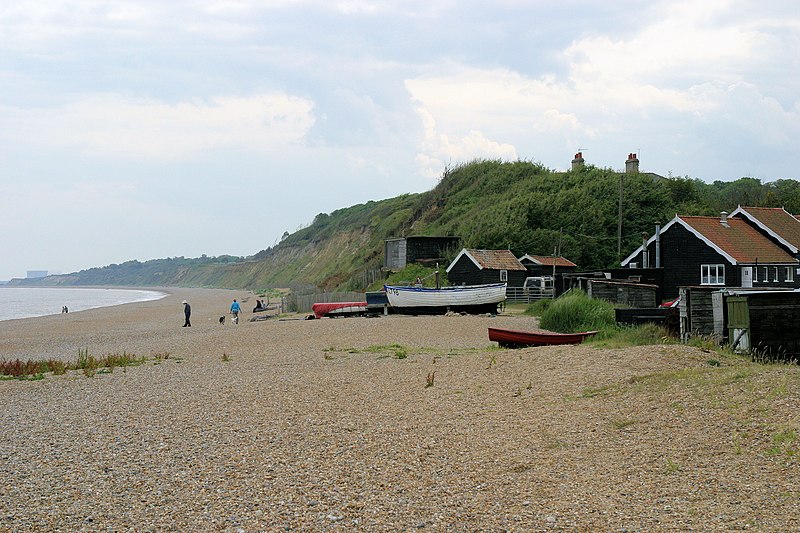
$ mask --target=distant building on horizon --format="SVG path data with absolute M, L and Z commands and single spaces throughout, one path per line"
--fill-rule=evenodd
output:
M 27 273 L 26 278 L 28 279 L 43 278 L 48 276 L 48 271 L 46 270 L 28 270 Z

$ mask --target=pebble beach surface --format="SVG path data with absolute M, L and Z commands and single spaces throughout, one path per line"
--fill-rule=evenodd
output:
M 589 345 L 501 350 L 488 341 L 487 326 L 537 330 L 536 318 L 517 316 L 465 316 L 349 318 L 312 320 L 275 318 L 249 323 L 256 296 L 241 291 L 166 288 L 170 295 L 160 300 L 47 317 L 0 322 L 0 359 L 77 359 L 78 349 L 98 356 L 124 352 L 150 358 L 145 364 L 87 377 L 77 371 L 36 381 L 0 380 L 0 531 L 411 531 L 537 531 L 800 530 L 800 472 L 794 443 L 776 445 L 771 439 L 782 428 L 798 428 L 800 405 L 794 371 L 784 369 L 789 385 L 773 394 L 756 390 L 764 374 L 746 374 L 709 390 L 709 353 L 679 344 L 607 350 Z M 239 325 L 218 323 L 234 297 L 243 302 L 244 318 Z M 192 328 L 183 328 L 183 299 L 193 304 Z M 738 392 L 757 394 L 758 404 L 741 400 Z

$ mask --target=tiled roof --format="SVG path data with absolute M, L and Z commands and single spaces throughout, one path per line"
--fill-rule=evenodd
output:
M 800 221 L 795 217 L 782 208 L 742 207 L 738 210 L 750 215 L 765 226 L 771 230 L 781 238 L 796 248 L 800 248 Z
M 470 255 L 477 263 L 482 268 L 497 270 L 519 270 L 524 271 L 527 269 L 517 259 L 511 251 L 507 250 L 489 250 L 465 249 L 466 253 Z
M 680 220 L 689 226 L 739 263 L 796 263 L 794 257 L 775 244 L 752 226 L 743 220 L 736 218 L 727 218 L 727 227 L 722 224 L 719 217 L 695 216 L 679 216 Z
M 522 261 L 525 257 L 539 264 L 549 266 L 553 266 L 555 261 L 555 266 L 562 267 L 576 267 L 577 265 L 571 261 L 565 258 L 560 256 L 555 258 L 551 256 L 533 255 L 531 254 L 527 254 L 518 260 Z

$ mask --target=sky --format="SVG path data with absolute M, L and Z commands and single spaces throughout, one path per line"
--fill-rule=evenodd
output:
M 26 276 L 28 269 L 64 273 L 136 259 L 254 254 L 279 242 L 281 235 L 308 225 L 316 215 L 352 205 L 432 189 L 444 169 L 479 158 L 534 161 L 554 170 L 567 170 L 575 152 L 582 151 L 587 164 L 623 170 L 628 153 L 638 153 L 641 171 L 713 181 L 753 177 L 766 181 L 798 178 L 797 143 L 800 138 L 800 16 L 795 1 L 705 1 L 459 0 L 220 0 L 214 1 L 0 0 L 0 280 Z

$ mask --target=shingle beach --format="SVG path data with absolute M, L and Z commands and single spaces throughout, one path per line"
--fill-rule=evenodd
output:
M 681 344 L 606 350 L 592 345 L 499 350 L 488 341 L 487 326 L 537 330 L 537 319 L 523 316 L 460 316 L 250 320 L 256 296 L 243 291 L 169 289 L 170 295 L 160 300 L 39 318 L 0 322 L 0 359 L 75 359 L 82 348 L 97 356 L 122 351 L 150 358 L 145 364 L 87 377 L 78 371 L 34 381 L 0 380 L 0 531 L 537 531 L 800 530 L 800 471 L 795 436 L 800 425 L 800 395 L 796 368 L 774 367 L 780 381 L 769 370 L 751 371 L 751 365 Z M 244 320 L 238 325 L 218 323 L 234 297 L 244 301 Z M 184 298 L 193 305 L 192 328 L 182 328 Z

